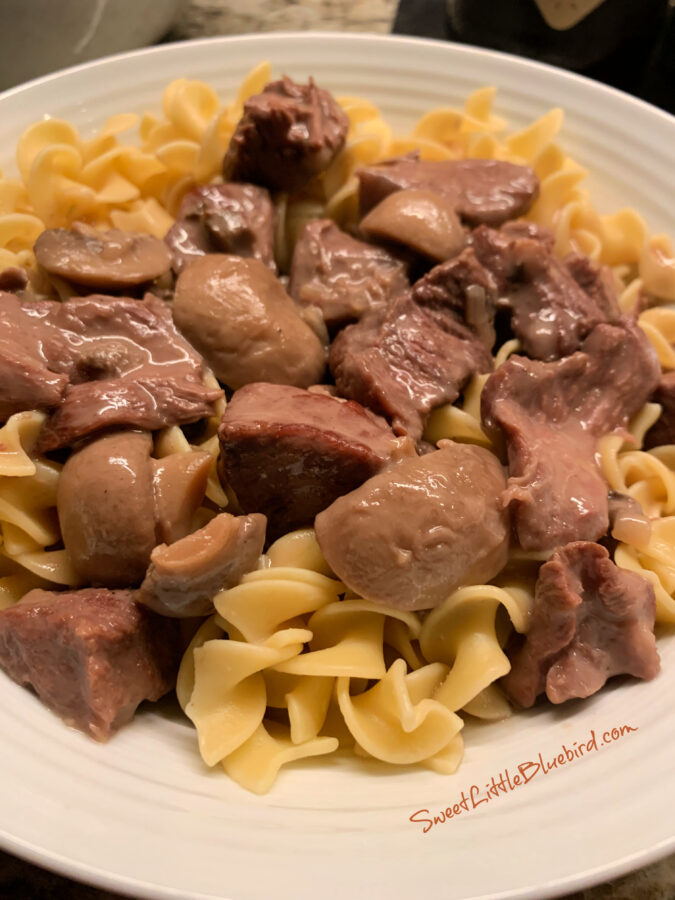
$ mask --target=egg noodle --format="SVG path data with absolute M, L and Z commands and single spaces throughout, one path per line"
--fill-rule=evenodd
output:
M 360 756 L 400 765 L 420 764 L 443 774 L 455 771 L 463 756 L 463 714 L 491 720 L 509 715 L 511 709 L 495 682 L 511 669 L 503 648 L 511 631 L 526 632 L 540 557 L 517 552 L 493 584 L 461 587 L 430 613 L 410 613 L 374 604 L 352 594 L 328 569 L 311 528 L 281 537 L 240 584 L 215 596 L 215 614 L 201 624 L 184 656 L 176 688 L 180 704 L 196 727 L 200 752 L 207 765 L 221 765 L 236 782 L 259 794 L 269 789 L 283 764 L 348 748 Z M 600 216 L 583 185 L 587 172 L 557 144 L 564 112 L 555 108 L 521 131 L 509 134 L 506 122 L 493 112 L 494 87 L 473 91 L 462 109 L 440 108 L 424 114 L 407 137 L 396 137 L 373 104 L 359 97 L 337 98 L 351 122 L 346 145 L 328 170 L 299 195 L 277 197 L 277 256 L 287 263 L 304 222 L 325 215 L 344 225 L 356 220 L 358 200 L 356 168 L 416 150 L 426 160 L 489 158 L 533 166 L 541 182 L 539 197 L 525 218 L 553 230 L 557 255 L 577 250 L 613 269 L 622 310 L 640 309 L 646 295 L 650 306 L 638 320 L 665 370 L 675 369 L 675 311 L 664 305 L 675 300 L 675 258 L 667 235 L 650 236 L 642 217 L 631 208 Z M 75 221 L 165 236 L 187 190 L 220 177 L 221 162 L 246 100 L 271 80 L 270 65 L 262 62 L 245 77 L 234 100 L 224 106 L 210 85 L 182 78 L 171 82 L 164 92 L 161 116 L 122 114 L 111 117 L 93 137 L 84 138 L 70 122 L 48 118 L 26 129 L 17 147 L 18 178 L 0 177 L 0 266 L 35 267 L 32 246 L 44 228 L 68 227 Z M 76 575 L 61 542 L 55 502 L 61 465 L 32 452 L 45 414 L 32 410 L 12 416 L 0 429 L 0 608 L 11 605 L 32 587 L 79 586 Z M 651 536 L 642 546 L 619 543 L 613 556 L 618 565 L 640 573 L 655 586 L 658 622 L 675 624 L 675 445 L 641 450 L 644 433 L 659 416 L 660 406 L 648 403 L 631 426 L 631 435 L 608 435 L 599 442 L 598 456 L 609 486 L 638 500 L 652 521 Z M 434 443 L 444 438 L 492 447 L 480 424 L 480 394 L 488 375 L 475 376 L 458 404 L 440 407 L 429 416 L 424 438 Z M 201 445 L 192 445 L 180 427 L 167 428 L 155 435 L 155 457 L 204 449 L 213 457 L 205 505 L 195 517 L 195 529 L 236 499 L 220 484 L 216 469 L 220 407 L 209 421 Z M 520 348 L 516 340 L 496 349 L 496 366 Z M 121 140 L 131 129 L 139 129 L 136 144 Z

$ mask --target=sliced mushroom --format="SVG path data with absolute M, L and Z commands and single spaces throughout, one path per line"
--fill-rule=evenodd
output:
M 365 237 L 395 242 L 409 247 L 415 251 L 440 262 L 450 259 L 460 253 L 466 244 L 466 234 L 450 200 L 430 190 L 409 189 L 395 192 L 386 197 L 365 216 L 360 224 L 360 230 Z
M 273 273 L 259 260 L 219 254 L 211 254 L 197 259 L 185 268 L 177 280 L 173 309 L 174 320 L 179 330 L 202 355 L 218 378 L 232 389 L 237 389 L 248 383 L 261 381 L 307 387 L 321 381 L 325 366 L 325 349 L 317 335 L 302 317 L 298 308 Z
M 209 615 L 213 608 L 212 599 L 218 591 L 236 585 L 244 574 L 254 569 L 264 546 L 266 520 L 263 515 L 257 514 L 236 517 L 222 512 L 201 529 L 170 545 L 161 544 L 152 551 L 151 563 L 138 595 L 138 601 L 164 616 L 184 618 Z
M 170 252 L 164 242 L 154 236 L 115 229 L 100 231 L 79 223 L 70 230 L 54 229 L 45 231 L 37 239 L 34 250 L 37 261 L 49 274 L 81 286 L 110 290 L 121 290 L 152 281 L 168 272 L 171 266 Z
M 57 508 L 64 543 L 76 571 L 85 583 L 113 588 L 132 586 L 142 581 L 156 539 L 151 461 L 152 439 L 148 432 L 129 432 L 110 434 L 93 441 L 71 456 L 63 468 L 58 485 Z
M 190 451 L 171 455 L 158 460 L 152 460 L 155 507 L 159 539 L 167 543 L 172 543 L 183 538 L 189 533 L 195 513 L 204 499 L 211 460 L 210 454 L 202 451 Z

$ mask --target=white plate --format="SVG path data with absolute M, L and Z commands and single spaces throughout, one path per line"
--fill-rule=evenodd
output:
M 63 726 L 31 694 L 0 678 L 0 841 L 6 849 L 71 876 L 139 897 L 226 898 L 233 900 L 284 900 L 427 897 L 436 900 L 554 896 L 625 872 L 675 850 L 675 717 L 671 714 L 675 680 L 675 639 L 660 642 L 664 671 L 653 683 L 618 683 L 586 702 L 514 716 L 509 722 L 473 728 L 466 736 L 466 760 L 456 776 L 445 777 L 422 770 L 397 770 L 328 756 L 283 772 L 270 795 L 259 798 L 242 791 L 219 771 L 206 770 L 197 754 L 194 731 L 168 704 L 145 711 L 105 747 Z M 535 63 L 467 47 L 408 39 L 326 34 L 279 34 L 188 43 L 119 56 L 44 79 L 0 97 L 4 160 L 7 164 L 21 129 L 46 113 L 69 118 L 83 128 L 100 124 L 110 113 L 158 108 L 163 85 L 178 75 L 205 79 L 229 97 L 247 68 L 264 58 L 295 78 L 314 75 L 320 84 L 339 93 L 360 94 L 378 103 L 395 126 L 404 128 L 429 107 L 460 102 L 472 88 L 491 82 L 500 87 L 498 110 L 518 126 L 557 104 L 566 107 L 565 146 L 593 172 L 594 193 L 601 207 L 637 206 L 655 230 L 673 229 L 672 147 L 675 143 L 675 119 L 605 87 Z M 478 786 L 482 798 L 490 778 L 527 762 L 553 758 L 563 746 L 589 740 L 594 731 L 599 749 L 483 804 L 425 832 L 408 818 L 422 808 L 438 813 Z M 626 725 L 636 730 L 614 741 L 603 741 L 603 732 Z

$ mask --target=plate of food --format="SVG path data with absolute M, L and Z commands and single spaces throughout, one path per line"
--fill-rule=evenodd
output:
M 675 849 L 671 692 L 675 682 L 675 335 L 671 154 L 675 120 L 638 100 L 563 71 L 501 54 L 438 42 L 338 34 L 278 34 L 191 42 L 117 56 L 42 79 L 3 94 L 0 196 L 0 737 L 4 774 L 0 788 L 0 843 L 11 852 L 78 879 L 140 898 L 368 897 L 513 898 L 556 896 L 629 871 Z

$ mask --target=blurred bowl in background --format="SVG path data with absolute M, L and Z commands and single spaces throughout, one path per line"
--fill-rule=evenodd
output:
M 167 33 L 180 14 L 186 0 L 1 0 L 0 5 L 0 90 L 50 72 L 118 52 L 138 48 L 154 42 Z

